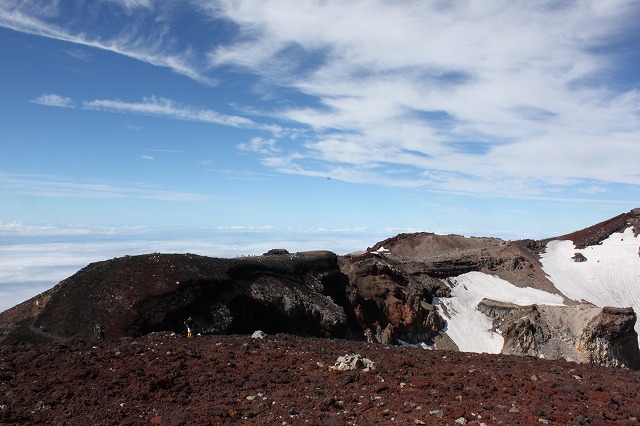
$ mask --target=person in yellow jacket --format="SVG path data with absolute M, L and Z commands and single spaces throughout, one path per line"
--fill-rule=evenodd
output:
M 195 322 L 191 316 L 190 315 L 186 321 L 184 321 L 184 325 L 186 326 L 187 332 L 187 336 L 188 338 L 192 338 L 193 336 L 193 331 L 195 324 Z

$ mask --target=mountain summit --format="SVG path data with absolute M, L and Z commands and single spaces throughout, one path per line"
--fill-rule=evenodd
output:
M 3 343 L 57 341 L 75 338 L 85 339 L 135 337 L 158 331 L 183 332 L 185 318 L 192 316 L 199 334 L 246 334 L 258 329 L 271 333 L 281 332 L 303 336 L 330 337 L 475 352 L 514 354 L 634 368 L 640 367 L 636 313 L 640 307 L 640 209 L 635 209 L 588 228 L 558 237 L 541 240 L 506 241 L 502 239 L 426 233 L 400 234 L 369 247 L 364 253 L 339 256 L 327 251 L 292 253 L 280 248 L 261 255 L 232 259 L 209 258 L 192 254 L 151 254 L 118 258 L 90 264 L 51 289 L 0 314 L 0 338 Z

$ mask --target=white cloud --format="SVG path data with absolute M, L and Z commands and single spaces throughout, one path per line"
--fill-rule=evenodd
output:
M 238 149 L 243 151 L 247 151 L 266 155 L 273 154 L 277 153 L 281 151 L 276 145 L 276 141 L 273 139 L 265 139 L 261 137 L 254 137 L 247 143 L 242 143 L 238 145 Z
M 79 104 L 81 109 L 151 116 L 159 116 L 173 119 L 195 121 L 226 126 L 260 130 L 271 133 L 275 136 L 294 135 L 297 131 L 284 128 L 278 125 L 258 123 L 242 116 L 222 114 L 210 109 L 200 108 L 179 104 L 170 99 L 153 96 L 143 98 L 141 102 L 132 102 L 109 99 L 103 99 L 84 101 Z M 43 95 L 32 101 L 39 104 L 56 107 L 73 106 L 74 102 L 71 98 L 54 95 Z M 135 130 L 142 130 L 138 127 L 130 126 L 126 126 Z M 275 141 L 271 140 L 272 150 Z M 177 151 L 165 150 L 165 152 L 175 152 Z M 251 142 L 247 146 L 255 142 Z
M 71 98 L 58 95 L 54 94 L 46 94 L 40 96 L 31 102 L 35 103 L 48 106 L 61 107 L 73 107 L 74 105 L 73 101 Z
M 271 131 L 271 126 L 264 126 L 244 117 L 222 114 L 209 109 L 200 109 L 184 105 L 180 105 L 169 99 L 153 96 L 143 98 L 142 102 L 130 102 L 118 100 L 102 99 L 81 102 L 81 108 L 85 109 L 153 116 L 160 116 L 182 120 L 197 121 L 234 127 L 254 128 L 267 130 Z M 48 106 L 61 107 L 74 106 L 74 101 L 70 98 L 57 95 L 41 95 L 32 102 Z M 131 127 L 136 131 L 139 127 Z
M 131 186 L 96 183 L 78 182 L 51 176 L 35 175 L 14 175 L 0 172 L 0 192 L 32 196 L 74 198 L 103 199 L 134 198 L 165 201 L 196 202 L 206 201 L 209 197 L 204 194 L 174 191 L 165 190 L 139 184 Z
M 66 17 L 60 9 L 59 1 L 39 0 L 8 1 L 0 3 L 0 27 L 22 32 L 32 34 L 117 53 L 149 64 L 168 68 L 177 73 L 210 86 L 216 84 L 215 80 L 205 75 L 197 64 L 190 49 L 176 49 L 171 47 L 171 42 L 165 40 L 164 30 L 160 27 L 155 34 L 141 35 L 137 28 L 121 31 L 110 37 L 91 35 L 93 30 L 91 21 L 83 31 L 72 29 L 74 21 L 65 19 L 59 20 L 60 16 Z M 129 11 L 144 9 L 151 7 L 150 0 L 110 0 L 120 4 Z
M 173 101 L 165 98 L 158 98 L 153 96 L 144 98 L 142 102 L 128 102 L 117 100 L 95 100 L 83 102 L 82 106 L 86 109 L 92 109 L 113 112 L 117 112 L 146 115 L 154 115 L 167 117 L 184 120 L 198 121 L 235 127 L 242 127 L 257 128 L 261 126 L 249 119 L 243 117 L 226 115 L 207 109 L 199 109 L 177 104 Z
M 19 236 L 38 236 L 85 235 L 89 233 L 87 229 L 80 227 L 66 228 L 48 225 L 26 225 L 19 223 L 4 223 L 0 222 L 0 235 Z
M 599 185 L 592 185 L 590 186 L 579 190 L 579 192 L 589 194 L 600 194 L 609 192 L 609 191 L 606 187 Z
M 122 6 L 127 25 L 122 32 L 100 37 L 88 26 L 81 31 L 60 14 L 59 2 L 11 0 L 0 5 L 0 26 L 110 51 L 169 69 L 205 84 L 212 84 L 214 71 L 224 75 L 230 67 L 259 76 L 261 93 L 284 93 L 287 103 L 264 99 L 259 105 L 249 105 L 238 115 L 227 115 L 205 108 L 194 107 L 156 96 L 136 102 L 100 98 L 76 104 L 83 108 L 190 120 L 267 132 L 269 137 L 248 136 L 237 148 L 260 156 L 262 163 L 281 172 L 318 176 L 332 175 L 350 181 L 425 188 L 432 190 L 511 196 L 548 196 L 583 192 L 595 182 L 640 185 L 635 149 L 640 135 L 640 92 L 636 81 L 624 82 L 621 74 L 635 74 L 635 69 L 621 70 L 634 49 L 613 49 L 637 44 L 636 22 L 640 16 L 640 6 L 633 0 L 579 0 L 533 2 L 500 0 L 470 1 L 371 0 L 303 2 L 284 0 L 223 0 L 215 2 L 196 0 L 180 3 L 184 17 L 206 12 L 213 21 L 225 20 L 225 31 L 214 35 L 202 25 L 203 40 L 188 40 L 170 20 L 173 5 L 142 0 L 109 0 Z M 72 106 L 74 101 L 54 94 L 33 101 L 52 106 Z M 228 33 L 228 23 L 236 24 L 237 34 Z M 209 23 L 200 15 L 191 25 Z
M 539 195 L 591 180 L 640 185 L 635 153 L 640 135 L 640 98 L 637 90 L 620 91 L 608 77 L 616 65 L 614 55 L 606 56 L 606 47 L 631 30 L 640 10 L 635 1 L 568 1 L 561 4 L 494 0 L 477 3 L 462 1 L 445 2 L 401 1 L 305 2 L 244 0 L 222 2 L 212 12 L 238 23 L 242 36 L 237 43 L 219 47 L 210 54 L 212 65 L 235 65 L 261 75 L 264 80 L 293 88 L 318 100 L 318 106 L 290 104 L 279 116 L 315 130 L 295 152 L 284 151 L 276 158 L 273 152 L 254 150 L 265 156 L 264 163 L 291 173 L 322 175 L 339 166 L 350 171 L 350 181 L 374 181 L 466 192 Z M 394 180 L 387 167 L 408 166 L 415 170 L 412 178 Z
M 118 4 L 124 8 L 129 10 L 133 10 L 141 8 L 148 9 L 152 8 L 152 0 L 108 0 Z

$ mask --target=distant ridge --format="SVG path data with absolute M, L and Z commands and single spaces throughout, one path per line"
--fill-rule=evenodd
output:
M 628 212 L 624 213 L 591 226 L 571 233 L 556 237 L 541 240 L 542 244 L 552 240 L 570 240 L 574 242 L 575 246 L 579 249 L 598 244 L 609 237 L 614 233 L 622 232 L 630 226 L 632 226 L 636 237 L 640 232 L 640 208 L 635 208 Z

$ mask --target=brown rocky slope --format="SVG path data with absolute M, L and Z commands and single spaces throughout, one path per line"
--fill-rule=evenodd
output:
M 306 338 L 279 334 L 256 340 L 244 335 L 186 337 L 165 332 L 138 337 L 97 342 L 77 339 L 43 345 L 0 345 L 0 424 L 57 425 L 202 425 L 229 424 L 260 425 L 341 425 L 416 424 L 439 425 L 477 424 L 532 425 L 548 424 L 621 425 L 637 424 L 640 417 L 640 373 L 622 369 L 522 357 L 428 350 L 332 339 Z M 339 371 L 331 369 L 339 356 L 358 354 L 371 360 L 375 367 L 367 372 L 360 366 L 353 370 Z

